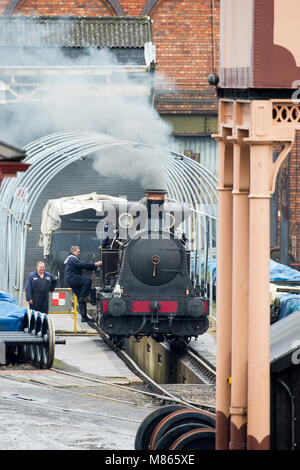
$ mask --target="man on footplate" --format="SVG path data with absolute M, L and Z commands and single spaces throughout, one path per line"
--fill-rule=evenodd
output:
M 85 262 L 80 259 L 80 246 L 71 246 L 71 253 L 66 259 L 64 263 L 66 267 L 65 268 L 65 277 L 67 282 L 74 292 L 78 299 L 79 311 L 81 315 L 81 321 L 83 322 L 87 320 L 86 303 L 90 300 L 88 296 L 90 292 L 90 289 L 92 280 L 87 276 L 82 275 L 82 270 L 95 270 L 102 265 L 102 261 L 92 262 Z

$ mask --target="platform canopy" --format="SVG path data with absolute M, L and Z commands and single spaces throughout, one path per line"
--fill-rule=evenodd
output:
M 21 162 L 25 159 L 26 155 L 26 151 L 20 148 L 11 145 L 0 140 L 0 185 L 3 177 L 15 177 L 18 172 L 22 172 L 28 169 L 29 165 Z
M 0 141 L 0 161 L 15 161 L 13 162 L 22 161 L 26 156 L 26 152 L 25 150 L 11 145 L 2 141 Z

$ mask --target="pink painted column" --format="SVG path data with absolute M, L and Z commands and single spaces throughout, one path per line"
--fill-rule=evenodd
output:
M 229 448 L 233 450 L 244 450 L 247 446 L 247 383 L 248 341 L 248 300 L 249 278 L 248 274 L 249 268 L 249 147 L 237 141 L 234 144 L 234 174 L 233 197 L 233 237 L 232 268 L 232 334 L 231 387 L 230 426 L 230 443 Z
M 230 430 L 230 417 L 229 413 L 230 403 L 230 386 L 229 379 L 231 375 L 231 319 L 232 299 L 231 295 L 232 287 L 232 198 L 233 172 L 233 157 L 232 144 L 227 141 L 226 136 L 218 138 L 219 142 L 219 177 L 218 200 L 218 232 L 217 265 L 217 346 L 216 369 L 216 450 L 227 450 L 229 446 Z
M 250 146 L 250 192 L 249 196 L 250 204 L 249 265 L 249 321 L 248 376 L 248 411 L 247 446 L 248 450 L 268 450 L 270 446 L 270 311 L 269 288 L 270 212 L 270 175 L 272 160 L 272 142 L 251 141 Z

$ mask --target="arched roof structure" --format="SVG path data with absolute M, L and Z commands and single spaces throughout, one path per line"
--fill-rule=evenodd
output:
M 124 10 L 119 1 L 120 0 L 106 0 L 109 5 L 113 8 L 117 15 L 121 16 L 124 15 Z M 5 9 L 4 14 L 9 15 L 13 14 L 13 13 L 22 0 L 11 0 L 8 4 Z
M 30 218 L 36 202 L 46 185 L 64 168 L 83 157 L 93 157 L 96 153 L 109 149 L 119 147 L 127 150 L 147 147 L 153 149 L 153 164 L 160 165 L 169 198 L 178 201 L 188 203 L 192 210 L 192 219 L 188 226 L 184 227 L 188 237 L 192 241 L 191 248 L 194 253 L 194 261 L 193 268 L 196 273 L 199 269 L 196 264 L 203 263 L 207 265 L 207 254 L 212 248 L 212 235 L 213 225 L 217 217 L 217 181 L 213 174 L 200 164 L 185 156 L 170 150 L 154 147 L 143 143 L 120 140 L 108 135 L 89 131 L 79 132 L 62 132 L 49 135 L 33 142 L 26 147 L 27 158 L 23 161 L 32 164 L 26 173 L 19 174 L 16 179 L 4 180 L 0 192 L 0 212 L 3 223 L 2 230 L 0 234 L 0 289 L 14 294 L 18 291 L 19 304 L 22 299 L 26 241 L 27 235 L 30 230 Z M 200 262 L 197 254 L 201 249 L 205 258 Z M 155 157 L 156 151 L 159 156 L 163 150 L 165 158 L 160 159 Z
M 142 13 L 144 15 L 149 15 L 154 6 L 156 5 L 158 0 L 147 0 L 143 8 Z

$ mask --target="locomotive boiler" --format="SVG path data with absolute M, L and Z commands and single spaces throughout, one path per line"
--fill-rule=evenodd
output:
M 144 219 L 129 212 L 121 214 L 118 218 L 119 229 L 131 227 L 131 231 L 125 239 L 116 237 L 109 250 L 102 250 L 102 278 L 100 286 L 92 288 L 92 301 L 97 307 L 97 322 L 103 331 L 109 335 L 117 344 L 126 337 L 133 336 L 138 339 L 147 335 L 158 341 L 168 340 L 177 341 L 183 338 L 187 343 L 190 338 L 203 334 L 208 329 L 208 299 L 200 295 L 200 289 L 190 277 L 189 253 L 184 237 L 176 235 L 176 226 L 184 211 L 172 208 L 165 201 L 166 192 L 162 190 L 146 190 L 146 198 L 142 200 L 138 214 L 145 213 Z

